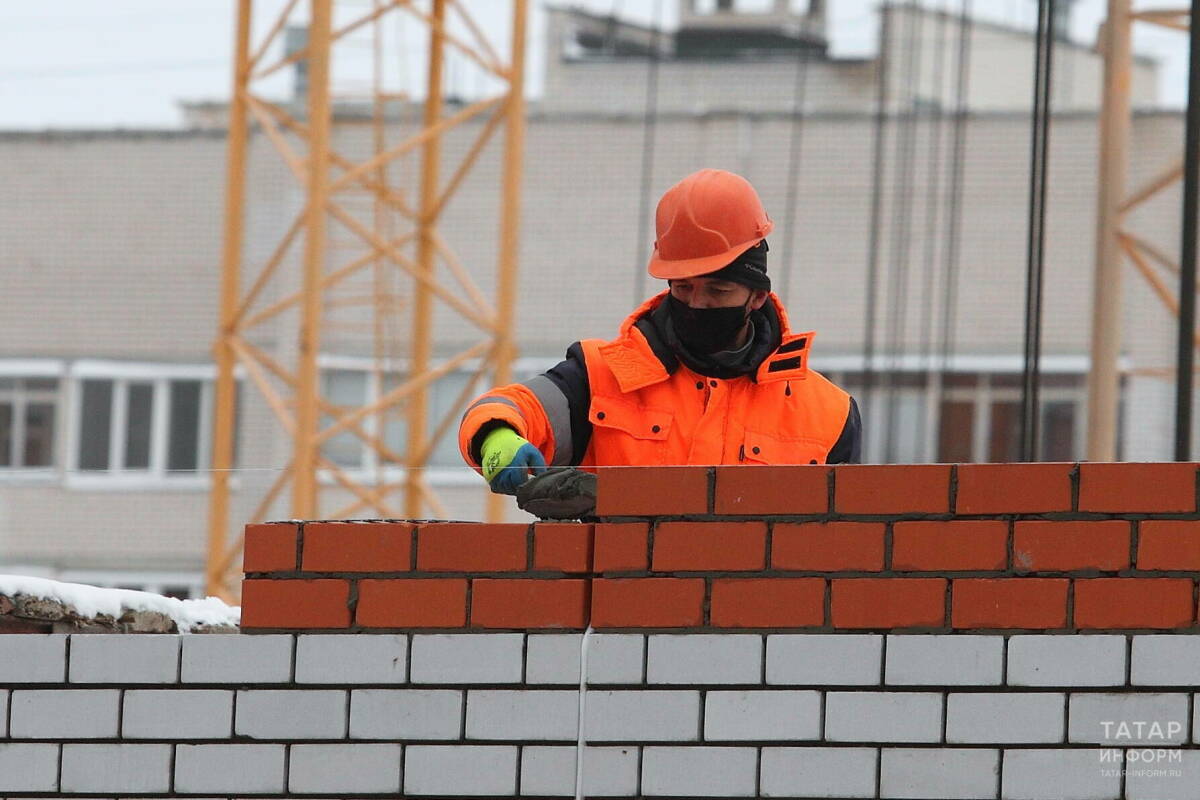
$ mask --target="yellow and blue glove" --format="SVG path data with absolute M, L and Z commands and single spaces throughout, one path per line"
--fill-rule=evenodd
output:
M 481 447 L 481 459 L 482 471 L 493 492 L 513 495 L 530 474 L 538 474 L 546 470 L 546 463 L 541 453 L 536 447 L 507 426 L 500 426 L 486 435 Z

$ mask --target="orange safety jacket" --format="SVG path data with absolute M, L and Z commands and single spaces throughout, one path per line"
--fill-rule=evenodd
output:
M 584 340 L 573 345 L 565 362 L 530 380 L 493 389 L 477 398 L 464 414 L 459 431 L 459 447 L 466 462 L 479 471 L 481 439 L 497 424 L 506 424 L 537 447 L 551 466 L 778 464 L 826 464 L 836 444 L 841 460 L 858 460 L 860 429 L 856 405 L 848 394 L 806 364 L 814 333 L 791 334 L 783 306 L 773 292 L 768 296 L 778 320 L 780 343 L 751 373 L 727 379 L 702 375 L 654 345 L 638 322 L 653 312 L 666 297 L 666 291 L 647 301 L 624 321 L 614 341 Z

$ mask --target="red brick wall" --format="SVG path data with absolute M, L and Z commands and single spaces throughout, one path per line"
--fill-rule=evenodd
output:
M 982 465 L 612 468 L 600 473 L 597 523 L 510 524 L 370 522 L 268 523 L 246 527 L 242 629 L 372 631 L 419 629 L 499 629 L 598 628 L 985 631 L 1173 630 L 1195 628 L 1200 544 L 1196 464 L 1013 464 Z

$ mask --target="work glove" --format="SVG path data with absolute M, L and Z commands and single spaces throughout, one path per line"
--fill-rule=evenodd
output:
M 546 463 L 541 453 L 536 447 L 507 426 L 500 426 L 486 435 L 481 448 L 482 471 L 493 492 L 513 495 L 525 481 L 530 473 L 537 475 L 546 470 Z

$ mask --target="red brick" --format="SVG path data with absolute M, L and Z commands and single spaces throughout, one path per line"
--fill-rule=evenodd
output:
M 831 582 L 831 603 L 832 623 L 835 628 L 878 628 L 939 627 L 945 624 L 945 602 L 946 578 L 834 578 Z
M 893 528 L 891 569 L 896 570 L 1000 570 L 1006 568 L 1008 523 L 1002 521 L 967 520 L 963 521 L 920 521 L 896 523 Z
M 843 465 L 834 467 L 835 497 L 834 504 L 835 512 L 842 514 L 891 514 L 948 512 L 949 505 L 950 465 Z
M 350 625 L 349 596 L 349 581 L 334 579 L 303 580 L 299 579 L 247 579 L 242 584 L 241 628 L 322 629 L 345 628 Z
M 1137 569 L 1180 570 L 1200 570 L 1200 521 L 1175 521 L 1147 520 L 1140 523 L 1137 562 Z
M 600 517 L 613 516 L 658 516 L 708 513 L 708 467 L 609 467 L 598 469 L 598 479 L 596 513 Z
M 766 538 L 766 523 L 761 521 L 749 522 L 666 522 L 658 524 L 654 532 L 652 567 L 653 571 L 706 570 L 716 571 L 731 570 L 760 570 L 765 568 Z
M 523 524 L 434 523 L 420 525 L 418 529 L 417 568 L 423 571 L 499 572 L 510 571 L 524 571 L 527 566 L 527 542 L 528 526 Z
M 952 627 L 957 628 L 989 628 L 1053 629 L 1065 627 L 1067 622 L 1067 597 L 1069 582 L 1066 578 L 974 578 L 954 579 L 952 587 Z
M 1088 512 L 1135 513 L 1171 512 L 1190 512 L 1196 510 L 1196 463 L 1085 463 L 1080 465 L 1079 511 Z
M 725 466 L 716 468 L 714 507 L 715 514 L 740 515 L 795 514 L 824 514 L 829 511 L 828 486 L 828 468 L 821 466 L 806 466 Z
M 471 627 L 492 628 L 583 628 L 587 627 L 589 581 L 581 579 L 479 579 L 472 580 L 472 602 Z
M 413 525 L 408 523 L 372 522 L 357 523 L 343 522 L 309 523 L 304 524 L 302 569 L 310 571 L 382 572 L 408 571 L 411 567 L 411 549 Z
M 247 573 L 260 572 L 292 571 L 297 568 L 297 538 L 298 526 L 294 523 L 264 523 L 245 525 L 243 556 L 243 571 Z
M 702 578 L 600 578 L 592 580 L 591 623 L 595 628 L 674 627 L 696 627 L 703 624 L 703 610 L 705 583 Z
M 534 570 L 554 570 L 570 573 L 586 573 L 591 571 L 593 525 L 581 523 L 536 523 L 534 527 Z
M 1195 619 L 1193 601 L 1193 582 L 1186 578 L 1098 578 L 1075 580 L 1074 620 L 1076 627 L 1082 629 L 1136 629 L 1143 628 L 1164 629 L 1190 626 Z
M 648 570 L 648 523 L 638 522 L 636 523 L 596 523 L 595 528 L 593 570 L 597 573 L 622 570 Z
M 744 579 L 717 579 L 713 581 L 710 616 L 712 626 L 728 628 L 775 628 L 820 626 L 824 624 L 825 579 L 821 578 L 748 578 Z
M 363 627 L 396 628 L 457 628 L 466 625 L 467 580 L 463 578 L 438 578 L 434 579 L 369 579 L 358 581 L 359 597 L 356 609 L 356 624 Z
M 1008 463 L 1004 464 L 961 464 L 957 466 L 957 490 L 955 510 L 957 514 L 994 514 L 1039 513 L 1071 510 L 1071 474 L 1075 467 L 1074 463 Z
M 1015 526 L 1013 550 L 1013 569 L 1019 572 L 1083 570 L 1087 569 L 1115 571 L 1129 567 L 1131 524 L 1125 521 L 1109 521 L 1018 521 Z
M 859 570 L 879 571 L 883 566 L 885 526 L 881 523 L 832 522 L 828 523 L 775 523 L 772 535 L 771 567 L 775 569 L 809 570 L 824 571 Z

